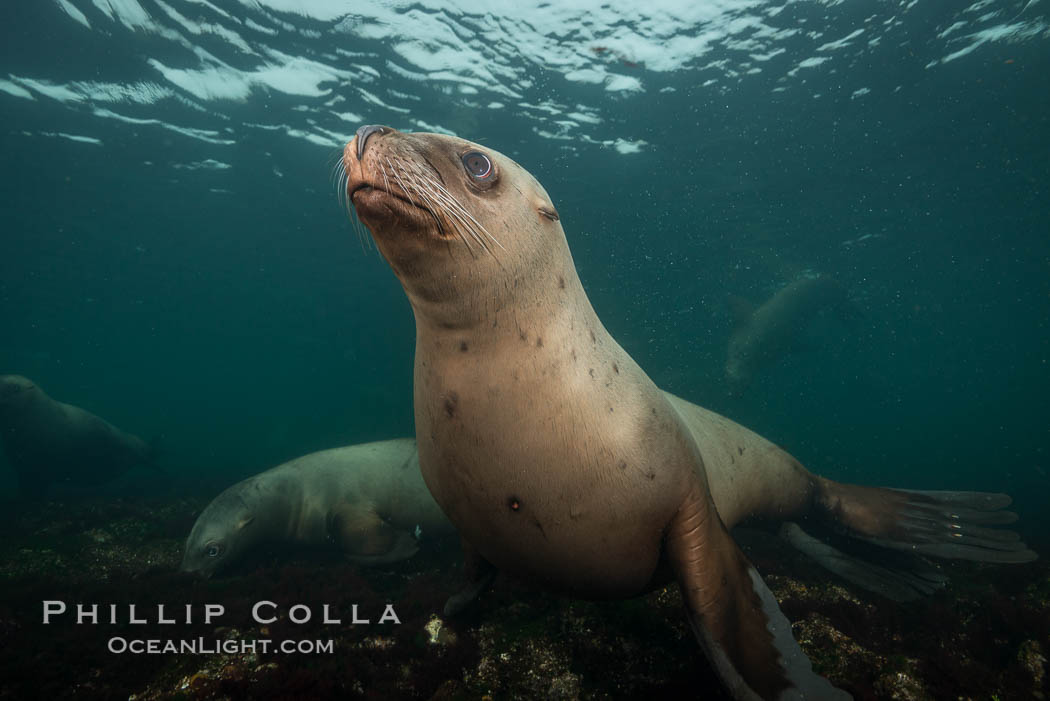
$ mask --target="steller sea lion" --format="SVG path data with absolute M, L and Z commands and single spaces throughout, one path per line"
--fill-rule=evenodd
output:
M 418 535 L 437 536 L 454 534 L 453 528 L 427 490 L 420 473 L 415 439 L 394 439 L 315 452 L 280 465 L 231 486 L 214 499 L 198 517 L 187 540 L 181 570 L 210 576 L 232 565 L 252 551 L 271 544 L 340 549 L 352 561 L 364 564 L 383 564 L 405 559 L 418 552 Z
M 1000 498 L 949 493 L 926 494 L 841 485 L 817 478 L 780 454 L 761 451 L 769 444 L 718 415 L 688 408 L 662 392 L 605 329 L 591 305 L 576 272 L 558 214 L 542 186 L 518 164 L 491 149 L 448 135 L 403 133 L 375 125 L 361 127 L 343 152 L 347 196 L 405 289 L 415 316 L 414 406 L 420 465 L 426 485 L 462 536 L 468 585 L 445 609 L 452 613 L 482 587 L 494 568 L 571 595 L 606 599 L 633 596 L 677 579 L 695 636 L 728 689 L 737 699 L 844 698 L 849 696 L 812 671 L 775 599 L 728 533 L 711 481 L 716 478 L 726 521 L 752 514 L 785 518 L 814 514 L 881 544 L 938 550 L 962 543 L 999 552 L 997 532 L 973 524 L 999 521 Z M 755 450 L 739 468 L 734 459 Z M 1005 536 L 1008 549 L 1016 547 L 1017 537 Z
M 52 399 L 29 379 L 19 375 L 0 375 L 0 433 L 7 456 L 17 475 L 22 493 L 32 498 L 42 497 L 49 484 L 61 482 L 79 486 L 100 484 L 113 479 L 138 466 L 154 466 L 154 449 L 137 436 L 126 433 L 84 409 Z
M 837 308 L 850 317 L 845 287 L 827 275 L 815 276 L 810 275 L 801 277 L 786 285 L 757 307 L 741 297 L 730 297 L 730 303 L 734 318 L 734 327 L 728 342 L 725 369 L 725 375 L 731 395 L 739 395 L 748 387 L 762 367 L 769 364 L 796 345 L 808 322 L 824 309 Z

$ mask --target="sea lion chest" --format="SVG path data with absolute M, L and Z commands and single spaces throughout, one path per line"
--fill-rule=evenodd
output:
M 430 491 L 463 537 L 498 568 L 581 596 L 622 596 L 640 592 L 652 583 L 660 556 L 664 529 L 678 508 L 683 484 L 694 477 L 695 458 L 672 410 L 657 389 L 631 375 L 641 372 L 618 346 L 601 353 L 587 352 L 588 331 L 579 341 L 552 338 L 543 346 L 523 338 L 521 347 L 470 354 L 446 343 L 429 346 L 424 339 L 417 342 L 415 408 L 421 470 Z

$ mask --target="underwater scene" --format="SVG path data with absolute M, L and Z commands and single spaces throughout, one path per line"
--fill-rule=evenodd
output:
M 458 0 L 11 0 L 0 4 L 0 205 L 0 699 L 637 699 L 1047 699 L 1050 690 L 1050 4 L 1041 0 L 716 0 L 463 2 Z

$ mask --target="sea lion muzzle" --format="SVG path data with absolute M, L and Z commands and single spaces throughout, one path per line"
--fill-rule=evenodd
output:
M 355 133 L 357 142 L 356 150 L 356 154 L 358 161 L 362 158 L 367 141 L 370 136 L 375 133 L 383 134 L 386 130 L 385 127 L 377 125 L 366 125 L 359 128 Z

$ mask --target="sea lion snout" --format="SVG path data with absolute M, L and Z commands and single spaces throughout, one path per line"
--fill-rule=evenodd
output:
M 389 131 L 389 128 L 377 125 L 363 125 L 356 132 L 354 141 L 356 142 L 356 155 L 359 161 L 362 157 L 369 137 L 373 134 L 377 133 L 381 135 Z
M 187 549 L 177 571 L 206 579 L 211 578 L 214 570 L 206 568 L 196 559 L 196 554 Z

